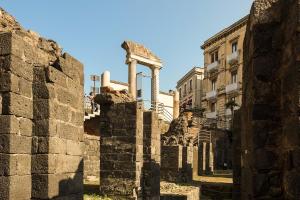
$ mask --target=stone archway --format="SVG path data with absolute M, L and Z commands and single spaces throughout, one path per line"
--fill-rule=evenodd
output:
M 151 103 L 155 106 L 153 107 L 157 108 L 157 104 L 159 101 L 158 96 L 159 98 L 159 71 L 162 67 L 162 61 L 148 49 L 142 45 L 131 41 L 124 41 L 122 45 L 121 45 L 124 50 L 125 50 L 127 54 L 126 57 L 126 64 L 128 64 L 128 76 L 129 92 L 135 99 L 136 97 L 136 65 L 139 64 L 143 65 L 150 68 L 151 70 L 152 75 L 151 82 Z

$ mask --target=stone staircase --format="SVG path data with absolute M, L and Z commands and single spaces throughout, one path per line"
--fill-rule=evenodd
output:
M 97 112 L 89 113 L 89 114 L 84 116 L 84 121 L 91 119 L 97 116 L 100 116 L 100 108 Z

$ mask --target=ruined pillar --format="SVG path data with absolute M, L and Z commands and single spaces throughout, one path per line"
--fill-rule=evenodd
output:
M 179 118 L 178 117 L 180 112 L 179 99 L 179 92 L 177 91 L 174 92 L 173 101 L 173 119 Z
M 0 52 L 1 56 L 0 67 L 0 102 L 1 106 L 0 115 L 0 155 L 1 159 L 0 166 L 0 199 L 15 200 L 64 198 L 69 199 L 82 199 L 83 193 L 83 167 L 82 158 L 83 124 L 83 65 L 66 53 L 62 54 L 56 43 L 37 36 L 20 28 L 17 32 L 1 32 L 0 37 Z
M 136 86 L 137 88 L 136 83 L 137 85 L 136 80 L 136 69 L 137 61 L 133 59 L 130 59 L 129 63 L 128 64 L 128 80 L 129 88 L 129 92 L 133 97 L 135 100 L 136 96 Z
M 143 141 L 144 157 L 143 155 L 144 160 L 143 169 L 143 200 L 160 200 L 160 150 L 161 146 L 160 133 L 158 121 L 158 116 L 156 112 L 144 112 L 143 120 L 144 120 L 143 126 L 144 138 L 143 136 L 144 143 Z
M 105 72 L 101 74 L 101 87 L 109 87 L 110 85 L 110 72 L 109 71 L 105 71 Z
M 203 175 L 204 168 L 203 170 L 204 165 L 203 162 L 204 162 L 203 151 L 203 142 L 201 141 L 199 142 L 198 151 L 198 173 L 199 175 Z
M 213 145 L 211 141 L 209 144 L 209 169 L 212 174 L 214 171 L 214 158 Z
M 127 102 L 122 101 L 119 96 L 115 96 L 111 94 L 104 93 L 96 96 L 96 102 L 100 104 L 101 111 L 100 120 L 100 193 L 114 199 L 123 200 L 135 200 L 142 199 L 142 178 L 143 156 L 143 114 L 142 105 L 139 104 L 131 99 Z
M 207 147 L 207 143 L 205 142 L 203 142 L 203 149 L 202 153 L 203 157 L 202 155 L 203 160 L 203 164 L 202 168 L 205 173 L 207 169 L 207 150 L 206 152 Z
M 0 66 L 0 146 L 0 199 L 13 200 L 25 200 L 31 198 L 31 190 L 32 186 L 31 181 L 31 157 L 33 129 L 33 96 L 32 91 L 33 73 L 33 69 L 32 65 L 22 60 L 19 49 L 24 50 L 21 45 L 27 44 L 22 39 L 15 34 L 6 32 L 8 33 L 0 33 L 0 53 L 1 57 Z
M 299 107 L 299 71 L 300 61 L 299 56 L 300 52 L 299 15 L 299 5 L 298 0 L 256 0 L 253 5 L 249 19 L 244 43 L 243 94 L 241 113 L 242 172 L 241 177 L 241 199 L 300 199 L 300 136 Z
M 159 72 L 160 68 L 155 66 L 152 68 L 151 69 L 152 74 L 151 83 L 151 102 L 154 106 L 156 111 L 157 109 L 157 105 L 159 102 Z

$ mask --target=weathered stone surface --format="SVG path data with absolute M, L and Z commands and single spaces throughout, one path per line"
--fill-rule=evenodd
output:
M 66 53 L 63 55 L 60 47 L 54 41 L 43 38 L 34 32 L 23 29 L 12 16 L 0 8 L 0 127 L 0 199 L 15 200 L 42 199 L 82 199 L 83 173 L 83 97 L 83 65 L 74 58 Z M 55 65 L 56 61 L 64 58 L 65 62 L 63 70 Z
M 248 23 L 247 31 L 244 43 L 244 60 L 243 93 L 248 94 L 243 96 L 243 102 L 241 110 L 241 126 L 239 129 L 241 137 L 241 190 L 241 196 L 234 199 L 299 199 L 299 173 L 297 153 L 300 147 L 299 97 L 299 51 L 298 45 L 300 40 L 299 33 L 299 2 L 296 0 L 256 0 L 253 5 Z M 239 177 L 235 177 L 235 182 L 239 181 Z

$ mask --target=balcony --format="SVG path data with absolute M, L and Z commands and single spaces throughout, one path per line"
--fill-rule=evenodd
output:
M 227 85 L 225 89 L 226 93 L 226 94 L 235 93 L 233 92 L 238 92 L 240 88 L 238 83 L 234 83 Z
M 240 51 L 235 51 L 237 52 L 234 52 L 230 55 L 227 56 L 227 62 L 229 65 L 233 65 L 237 63 L 238 63 L 240 55 Z
M 214 90 L 206 93 L 206 98 L 207 100 L 214 99 L 217 97 L 217 91 Z
M 216 111 L 214 112 L 210 112 L 206 113 L 206 118 L 211 119 L 216 119 L 217 117 L 217 112 Z
M 217 70 L 219 66 L 220 62 L 218 61 L 216 61 L 208 65 L 207 66 L 207 71 L 209 72 L 215 70 Z

